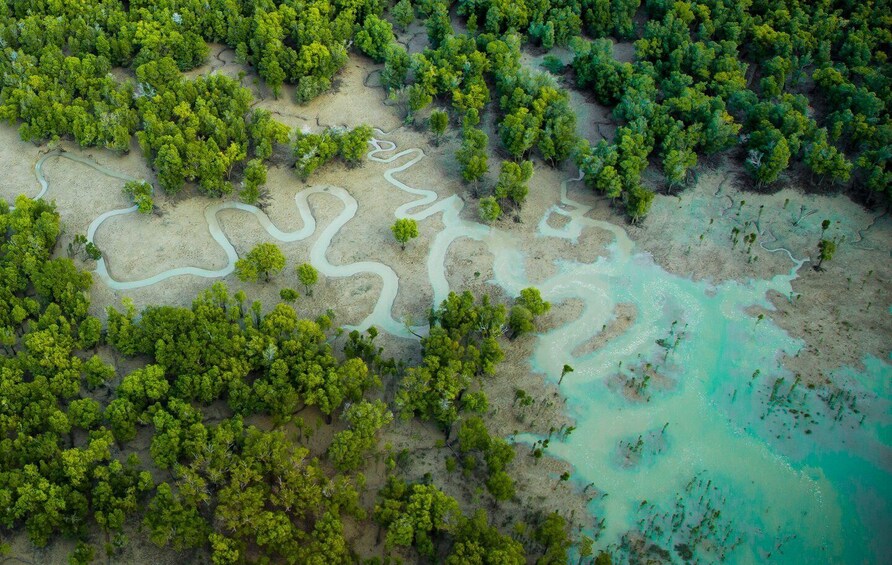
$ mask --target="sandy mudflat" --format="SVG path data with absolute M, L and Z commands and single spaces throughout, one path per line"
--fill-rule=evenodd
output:
M 794 296 L 769 296 L 776 309 L 763 312 L 781 327 L 807 344 L 799 355 L 782 361 L 809 382 L 823 382 L 839 365 L 857 365 L 867 353 L 888 360 L 892 341 L 892 317 L 888 315 L 892 274 L 889 258 L 892 224 L 889 216 L 866 210 L 842 196 L 813 196 L 791 188 L 769 195 L 746 191 L 734 166 L 722 160 L 715 167 L 703 167 L 698 183 L 676 196 L 657 196 L 651 215 L 639 226 L 627 228 L 639 251 L 648 253 L 669 273 L 715 282 L 771 278 L 794 267 L 782 246 L 798 259 L 816 256 L 822 218 L 833 220 L 827 237 L 844 238 L 834 259 L 818 274 L 805 262 L 793 284 Z M 356 169 L 333 163 L 304 183 L 285 164 L 270 168 L 265 210 L 273 224 L 286 232 L 303 227 L 293 197 L 307 187 L 343 187 L 357 202 L 358 212 L 335 236 L 325 256 L 334 266 L 370 260 L 391 267 L 399 279 L 399 291 L 391 313 L 396 320 L 425 321 L 434 295 L 426 264 L 429 248 L 444 226 L 440 213 L 419 221 L 420 236 L 401 250 L 389 230 L 398 207 L 417 198 L 385 181 L 384 172 L 412 156 L 387 164 L 366 160 Z M 403 126 L 399 109 L 383 104 L 384 95 L 373 79 L 381 67 L 353 54 L 336 81 L 336 89 L 303 107 L 293 104 L 293 89 L 286 86 L 277 101 L 247 73 L 242 83 L 285 124 L 317 131 L 324 126 L 369 124 L 384 130 L 400 151 L 419 147 L 426 155 L 417 165 L 395 176 L 402 183 L 436 192 L 439 200 L 457 194 L 466 201 L 461 217 L 475 221 L 478 206 L 470 188 L 460 183 L 454 155 L 459 137 L 453 128 L 436 148 L 427 134 Z M 172 267 L 193 266 L 216 269 L 226 264 L 225 254 L 209 235 L 203 212 L 211 201 L 188 192 L 174 198 L 158 195 L 159 214 L 118 216 L 104 223 L 96 235 L 115 279 L 136 280 Z M 560 206 L 560 182 L 577 174 L 571 165 L 557 171 L 538 161 L 527 202 L 519 212 L 511 210 L 495 226 L 509 234 L 526 254 L 525 271 L 534 284 L 555 274 L 558 260 L 591 263 L 606 255 L 613 235 L 602 229 L 585 229 L 576 241 L 539 237 L 535 231 L 541 219 L 559 229 L 566 221 L 552 209 Z M 506 345 L 506 359 L 497 376 L 482 383 L 490 398 L 493 433 L 507 436 L 525 428 L 546 436 L 550 429 L 569 425 L 557 387 L 531 371 L 529 358 L 537 338 L 526 336 Z M 122 182 L 66 160 L 48 161 L 45 171 L 51 185 L 47 198 L 56 200 L 66 228 L 58 253 L 100 213 L 128 205 L 120 191 Z M 492 511 L 499 524 L 522 515 L 520 510 L 535 503 L 573 518 L 574 524 L 592 527 L 577 485 L 556 478 L 570 467 L 559 461 L 529 457 L 529 447 L 520 446 L 511 470 L 518 475 L 519 500 Z M 301 315 L 315 317 L 332 308 L 336 325 L 359 323 L 372 311 L 383 288 L 380 276 L 365 273 L 343 278 L 321 277 L 312 297 L 302 296 L 295 306 Z M 222 280 L 233 290 L 242 289 L 268 307 L 277 302 L 281 287 L 301 289 L 292 269 L 307 259 L 320 234 L 344 210 L 341 200 L 323 193 L 308 199 L 317 230 L 304 240 L 280 245 L 288 260 L 286 269 L 272 284 L 242 283 L 231 275 Z M 396 449 L 415 445 L 410 471 L 431 473 L 445 489 L 467 501 L 478 500 L 460 473 L 445 473 L 445 460 L 450 450 L 432 448 L 441 435 L 431 427 L 397 422 L 383 440 Z M 507 299 L 502 290 L 492 284 L 494 256 L 483 242 L 460 237 L 448 248 L 444 268 L 450 288 Z M 152 304 L 190 305 L 195 294 L 215 281 L 194 276 L 177 276 L 151 286 L 125 292 L 113 291 L 97 280 L 92 289 L 93 313 L 104 317 L 104 309 L 129 295 L 139 308 Z M 37 194 L 34 163 L 47 148 L 21 142 L 14 127 L 0 126 L 0 195 L 9 200 L 19 193 Z M 241 256 L 259 242 L 272 240 L 253 215 L 228 209 L 218 215 L 222 229 Z M 99 150 L 84 151 L 64 141 L 60 147 L 135 177 L 153 180 L 137 146 L 125 156 Z M 631 304 L 618 305 L 612 321 L 576 349 L 582 354 L 594 352 L 625 332 L 638 315 Z M 573 93 L 584 135 L 592 141 L 612 135 L 607 110 Z M 578 183 L 570 184 L 570 198 L 593 207 L 588 217 L 623 224 L 618 212 Z M 190 74 L 218 72 L 237 77 L 242 69 L 231 50 L 213 45 L 208 65 Z M 541 322 L 545 330 L 559 327 L 581 316 L 582 302 L 570 300 L 555 304 Z M 381 336 L 390 354 L 418 357 L 417 341 Z M 355 539 L 371 553 L 375 545 L 374 529 L 349 526 Z M 420 49 L 424 32 L 416 24 L 399 38 L 414 50 Z M 518 388 L 537 400 L 527 408 L 512 405 Z M 493 154 L 482 194 L 495 182 L 499 161 Z M 127 556 L 138 562 L 146 548 L 137 544 Z M 742 235 L 757 232 L 757 242 L 748 249 Z M 617 58 L 628 58 L 628 45 L 616 45 Z M 168 562 L 169 554 L 153 554 L 152 561 Z M 37 563 L 43 554 L 21 549 Z M 732 243 L 733 228 L 740 230 L 739 242 Z M 498 144 L 488 121 L 492 149 Z M 288 163 L 284 152 L 275 161 Z

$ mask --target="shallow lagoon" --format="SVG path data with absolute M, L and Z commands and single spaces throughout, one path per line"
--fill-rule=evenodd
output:
M 714 285 L 671 275 L 631 245 L 621 228 L 586 219 L 564 192 L 564 203 L 572 206 L 571 222 L 561 233 L 539 224 L 542 237 L 575 237 L 574 224 L 591 225 L 613 231 L 616 237 L 610 256 L 592 264 L 562 263 L 560 273 L 538 287 L 551 302 L 577 297 L 585 302 L 585 310 L 577 321 L 541 336 L 532 361 L 532 368 L 557 381 L 565 362 L 575 368 L 560 384 L 577 427 L 565 441 L 550 441 L 549 452 L 574 464 L 576 482 L 596 494 L 589 506 L 596 518 L 591 531 L 602 545 L 616 549 L 623 535 L 637 530 L 673 554 L 671 559 L 744 563 L 880 562 L 891 553 L 889 502 L 892 498 L 892 419 L 890 415 L 890 362 L 867 357 L 862 373 L 846 366 L 833 371 L 842 391 L 806 388 L 780 364 L 781 354 L 796 355 L 804 345 L 770 322 L 747 314 L 748 306 L 772 307 L 765 297 L 768 289 L 792 297 L 790 284 L 802 262 L 791 257 L 791 271 L 768 280 Z M 633 303 L 638 314 L 627 332 L 591 354 L 575 357 L 572 352 L 608 322 L 619 303 Z M 499 283 L 515 292 L 525 285 L 522 272 L 505 273 Z M 628 553 L 616 550 L 615 560 L 626 561 Z M 659 388 L 645 375 L 659 376 Z M 543 438 L 519 437 L 529 443 Z

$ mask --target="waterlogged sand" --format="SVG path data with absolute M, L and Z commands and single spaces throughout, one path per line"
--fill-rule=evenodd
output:
M 534 504 L 558 510 L 616 554 L 665 558 L 661 551 L 689 544 L 705 560 L 766 561 L 783 551 L 781 562 L 870 559 L 890 549 L 878 532 L 887 531 L 888 428 L 890 246 L 892 226 L 888 216 L 865 210 L 843 197 L 812 196 L 788 189 L 772 195 L 749 193 L 730 164 L 704 169 L 697 184 L 676 196 L 658 196 L 651 214 L 640 226 L 628 227 L 607 204 L 573 181 L 575 169 L 553 170 L 538 161 L 524 209 L 510 211 L 491 228 L 477 224 L 475 192 L 458 182 L 454 131 L 435 148 L 427 135 L 402 126 L 397 108 L 386 106 L 373 78 L 380 67 L 353 56 L 331 92 L 303 108 L 292 104 L 288 87 L 277 102 L 246 74 L 242 83 L 291 127 L 372 124 L 387 132 L 358 169 L 333 164 L 303 184 L 287 166 L 288 155 L 278 154 L 270 171 L 263 217 L 281 232 L 301 232 L 312 219 L 316 228 L 296 241 L 279 243 L 289 262 L 274 284 L 241 283 L 234 277 L 175 276 L 142 288 L 114 291 L 97 278 L 92 291 L 94 314 L 131 296 L 138 308 L 155 303 L 188 305 L 196 293 L 218 279 L 270 306 L 285 285 L 299 289 L 293 267 L 308 260 L 335 273 L 351 265 L 369 265 L 351 276 L 322 276 L 311 297 L 301 297 L 295 306 L 302 315 L 316 317 L 330 307 L 339 326 L 382 321 L 394 334 L 409 335 L 402 323 L 423 324 L 432 303 L 448 289 L 467 289 L 505 301 L 533 283 L 554 306 L 540 322 L 542 337 L 524 336 L 510 343 L 498 376 L 482 383 L 490 398 L 493 432 L 508 437 L 526 429 L 511 470 L 518 475 L 519 499 L 490 510 L 496 521 L 508 525 Z M 220 268 L 228 263 L 224 249 L 211 237 L 205 215 L 209 201 L 188 193 L 171 199 L 159 194 L 157 215 L 119 215 L 102 222 L 95 234 L 115 281 L 137 281 L 174 267 Z M 67 229 L 58 252 L 101 213 L 125 207 L 120 181 L 65 158 L 51 157 L 43 169 Z M 413 445 L 407 468 L 418 476 L 429 471 L 446 490 L 475 505 L 483 501 L 460 472 L 445 472 L 450 450 L 433 448 L 442 435 L 431 427 L 397 422 L 384 438 L 396 450 Z M 33 165 L 47 149 L 20 142 L 13 128 L 0 127 L 0 193 L 10 201 L 16 193 L 37 194 Z M 277 241 L 253 211 L 223 209 L 216 216 L 222 234 L 240 257 L 260 241 Z M 137 148 L 123 156 L 61 144 L 61 148 L 131 177 L 153 179 Z M 844 239 L 822 274 L 811 268 L 824 217 L 834 222 L 825 236 Z M 401 216 L 417 217 L 420 236 L 401 251 L 388 227 Z M 205 71 L 239 75 L 232 51 L 215 45 Z M 365 555 L 382 552 L 374 529 L 351 524 L 347 528 Z M 380 343 L 406 357 L 418 357 L 417 340 L 382 335 Z M 664 522 L 678 499 L 689 505 L 679 534 Z M 531 457 L 533 446 L 547 438 L 555 459 Z M 484 194 L 495 180 L 498 160 L 491 157 L 491 172 L 479 191 Z M 519 389 L 535 400 L 530 407 L 513 402 Z M 561 366 L 567 362 L 575 368 L 557 387 Z M 370 493 L 384 480 L 380 467 L 370 480 Z M 303 193 L 310 216 L 302 216 L 296 200 Z M 710 518 L 706 502 L 722 510 L 723 518 Z M 354 201 L 357 215 L 344 222 L 341 216 Z M 692 535 L 693 527 L 711 531 L 704 541 Z M 392 290 L 399 284 L 391 305 L 379 298 Z M 579 427 L 565 439 L 559 431 L 571 425 Z M 15 555 L 31 555 L 17 539 Z M 127 556 L 143 561 L 139 544 Z M 410 30 L 406 42 L 418 42 L 418 32 Z M 384 395 L 393 395 L 394 382 L 387 382 Z M 855 464 L 838 454 L 853 452 Z M 742 238 L 756 232 L 752 246 Z
M 639 229 L 632 231 L 642 248 L 652 253 L 656 261 L 672 273 L 715 282 L 768 278 L 788 270 L 792 263 L 784 248 L 796 259 L 808 259 L 792 283 L 792 295 L 768 294 L 773 307 L 752 311 L 769 317 L 789 333 L 806 341 L 800 355 L 789 355 L 784 363 L 808 382 L 826 382 L 830 372 L 843 365 L 861 366 L 866 355 L 888 360 L 892 351 L 892 316 L 888 315 L 892 282 L 892 219 L 881 210 L 867 210 L 843 195 L 823 196 L 786 188 L 773 194 L 757 194 L 747 190 L 746 181 L 727 161 L 717 168 L 704 170 L 698 183 L 675 197 L 657 196 L 652 212 Z M 832 224 L 823 237 L 839 241 L 834 259 L 823 263 L 824 272 L 815 272 L 822 221 L 828 218 Z M 744 243 L 744 235 L 756 233 L 756 242 L 750 246 Z M 737 244 L 732 241 L 734 227 L 740 230 Z

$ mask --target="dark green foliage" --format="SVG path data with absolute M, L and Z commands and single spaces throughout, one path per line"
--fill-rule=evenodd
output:
M 496 198 L 492 196 L 481 198 L 478 204 L 478 214 L 481 220 L 487 223 L 492 223 L 498 220 L 502 214 L 502 210 Z
M 432 112 L 429 121 L 429 126 L 431 131 L 435 137 L 435 142 L 439 144 L 441 137 L 445 132 L 449 124 L 449 119 L 448 115 L 445 111 L 437 110 Z
M 478 463 L 482 459 L 486 464 L 486 487 L 496 500 L 508 500 L 514 497 L 515 491 L 514 481 L 506 472 L 506 467 L 515 457 L 514 448 L 503 439 L 490 436 L 483 419 L 473 415 L 462 422 L 458 435 L 459 452 L 462 456 L 465 468 L 482 468 Z
M 222 75 L 212 75 L 191 80 L 178 79 L 171 82 L 162 82 L 153 87 L 154 92 L 139 99 L 138 104 L 145 128 L 136 134 L 144 153 L 157 171 L 159 183 L 167 192 L 177 193 L 187 180 L 197 182 L 203 192 L 213 197 L 229 194 L 233 187 L 229 181 L 234 168 L 246 160 L 249 153 L 249 139 L 253 140 L 253 146 L 261 148 L 281 139 L 278 131 L 258 125 L 258 121 L 266 118 L 252 119 L 249 113 L 251 94 L 234 80 Z M 153 62 L 139 68 L 137 73 L 142 81 L 150 83 L 157 63 Z M 265 139 L 258 139 L 259 135 L 270 136 Z

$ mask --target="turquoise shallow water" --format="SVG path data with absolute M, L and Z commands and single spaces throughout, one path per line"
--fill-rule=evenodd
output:
M 888 359 L 864 358 L 864 371 L 848 367 L 831 368 L 840 390 L 808 389 L 780 365 L 781 354 L 796 355 L 804 346 L 765 318 L 761 321 L 745 313 L 752 306 L 772 307 L 765 297 L 769 289 L 791 297 L 791 283 L 802 263 L 783 249 L 774 250 L 790 257 L 790 270 L 769 280 L 712 284 L 669 274 L 637 249 L 622 227 L 585 217 L 590 208 L 567 197 L 567 181 L 561 185 L 561 206 L 552 207 L 538 225 L 538 237 L 576 240 L 584 229 L 604 229 L 615 236 L 607 257 L 590 264 L 560 261 L 557 274 L 537 285 L 547 300 L 581 299 L 585 307 L 579 319 L 539 337 L 531 367 L 556 382 L 564 363 L 575 368 L 560 385 L 577 428 L 565 441 L 550 440 L 549 452 L 570 462 L 583 496 L 592 496 L 590 534 L 621 563 L 630 560 L 620 541 L 630 532 L 645 532 L 649 540 L 668 551 L 662 558 L 677 561 L 748 563 L 889 563 L 892 550 L 890 501 L 892 497 L 892 365 Z M 435 237 L 426 265 L 437 304 L 449 293 L 444 259 L 454 239 L 466 236 L 484 242 L 495 256 L 493 283 L 515 295 L 530 284 L 520 240 L 508 233 L 460 218 L 463 203 L 457 195 L 439 200 L 435 191 L 409 187 L 394 176 L 425 157 L 418 148 L 399 152 L 392 142 L 374 140 L 368 159 L 393 165 L 384 176 L 395 188 L 419 197 L 394 213 L 422 220 L 440 212 L 444 229 Z M 184 266 L 138 281 L 114 281 L 101 260 L 96 274 L 112 288 L 136 288 L 188 273 L 215 279 L 231 272 L 236 252 L 215 222 L 218 209 L 232 208 L 256 215 L 273 239 L 292 241 L 310 236 L 316 227 L 305 201 L 309 193 L 325 192 L 342 201 L 345 210 L 322 233 L 311 249 L 311 262 L 327 276 L 349 276 L 363 271 L 381 276 L 384 286 L 373 312 L 358 327 L 377 326 L 398 336 L 410 334 L 390 313 L 400 282 L 390 266 L 369 262 L 332 266 L 325 257 L 333 237 L 356 213 L 356 201 L 339 187 L 312 187 L 294 199 L 307 229 L 280 233 L 258 209 L 236 203 L 214 203 L 205 211 L 209 229 L 231 260 L 225 269 L 211 272 Z M 574 355 L 574 350 L 602 331 L 621 302 L 635 305 L 635 323 L 590 355 Z M 128 178 L 83 158 L 63 156 L 121 180 Z M 135 212 L 134 207 L 102 214 L 90 225 L 90 239 L 108 216 Z M 551 228 L 547 217 L 557 214 L 567 219 L 562 229 Z M 36 171 L 44 194 L 49 186 L 40 167 L 52 154 L 39 161 Z M 532 443 L 541 437 L 522 436 L 516 439 Z
M 766 318 L 761 321 L 745 312 L 752 305 L 772 308 L 764 297 L 769 289 L 787 296 L 801 261 L 791 261 L 791 271 L 766 281 L 732 282 L 715 285 L 671 275 L 628 245 L 618 227 L 597 226 L 614 231 L 618 237 L 610 256 L 590 265 L 563 262 L 559 273 L 538 287 L 551 302 L 575 297 L 585 301 L 585 311 L 577 321 L 541 336 L 531 362 L 533 369 L 556 381 L 565 362 L 575 369 L 560 384 L 578 428 L 565 441 L 550 441 L 549 452 L 572 463 L 576 481 L 597 493 L 590 505 L 595 518 L 591 528 L 601 548 L 613 548 L 615 561 L 624 562 L 629 554 L 619 548 L 622 536 L 631 530 L 643 531 L 680 562 L 684 556 L 700 562 L 764 563 L 887 562 L 892 552 L 889 502 L 892 498 L 892 420 L 889 403 L 892 368 L 889 361 L 866 357 L 864 371 L 842 366 L 833 372 L 841 390 L 808 389 L 779 364 L 782 352 L 794 356 L 804 346 Z M 634 303 L 638 316 L 625 333 L 594 353 L 575 357 L 572 352 L 610 320 L 617 303 Z M 522 272 L 497 282 L 511 290 L 524 284 Z M 639 389 L 625 396 L 617 383 L 635 378 Z M 647 366 L 664 377 L 640 386 Z M 542 236 L 561 236 L 544 227 Z M 598 224 L 577 216 L 573 221 Z M 521 441 L 542 439 L 526 436 Z

